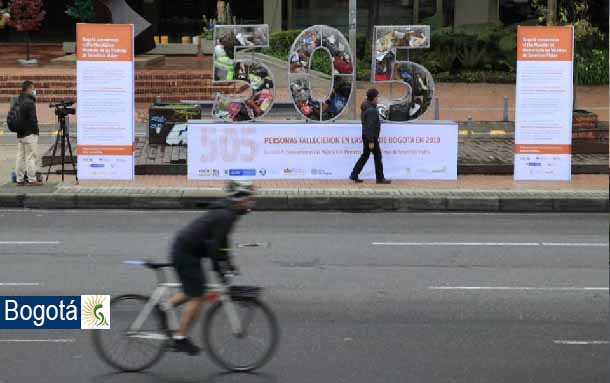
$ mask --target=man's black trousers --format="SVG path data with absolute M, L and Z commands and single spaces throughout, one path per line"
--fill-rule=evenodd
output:
M 356 164 L 351 174 L 351 177 L 354 178 L 358 177 L 368 160 L 370 156 L 371 152 L 373 153 L 375 164 L 376 180 L 380 181 L 385 179 L 383 171 L 382 156 L 378 139 L 369 140 L 369 139 L 363 136 L 363 152 Z M 369 143 L 373 142 L 374 146 L 372 151 L 369 148 Z

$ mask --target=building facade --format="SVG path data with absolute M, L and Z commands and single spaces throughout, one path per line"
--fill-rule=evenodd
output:
M 522 18 L 530 0 L 379 0 L 379 23 L 387 25 L 428 24 L 439 26 L 502 22 L 502 13 L 513 12 L 507 17 L 513 21 Z M 269 24 L 272 31 L 300 29 L 317 24 L 327 24 L 347 33 L 349 0 L 224 0 L 230 5 L 231 12 L 238 24 L 249 24 L 264 23 Z M 152 23 L 153 35 L 165 35 L 169 37 L 170 42 L 179 42 L 182 36 L 194 36 L 200 34 L 204 26 L 203 17 L 210 19 L 216 18 L 217 0 L 126 0 L 132 7 Z M 45 2 L 47 13 L 42 29 L 33 35 L 34 41 L 67 41 L 74 38 L 76 20 L 65 14 L 65 9 L 73 0 L 54 0 Z M 368 13 L 370 0 L 361 0 L 356 2 L 358 7 L 358 32 L 362 34 L 366 33 L 369 21 Z M 1 39 L 5 41 L 18 40 L 20 35 L 6 28 L 0 31 Z

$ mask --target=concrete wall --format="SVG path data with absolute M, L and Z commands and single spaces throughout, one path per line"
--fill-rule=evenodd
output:
M 455 26 L 470 24 L 499 23 L 499 0 L 455 0 Z
M 268 24 L 271 32 L 276 32 L 282 30 L 282 0 L 264 0 L 264 19 L 263 23 Z

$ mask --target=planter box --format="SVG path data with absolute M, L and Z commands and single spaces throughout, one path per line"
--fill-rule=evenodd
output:
M 66 55 L 75 54 L 76 52 L 76 43 L 74 42 L 63 42 L 63 48 L 64 52 Z
M 157 47 L 146 54 L 165 55 L 169 56 L 174 55 L 196 55 L 200 52 L 197 46 L 192 44 L 183 44 L 171 43 L 169 44 L 160 44 L 156 46 Z
M 206 55 L 212 55 L 214 51 L 214 44 L 213 40 L 212 40 L 205 39 L 201 40 L 202 53 Z

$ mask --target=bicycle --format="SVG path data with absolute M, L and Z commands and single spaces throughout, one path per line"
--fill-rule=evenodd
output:
M 110 301 L 111 319 L 111 330 L 96 330 L 92 332 L 92 339 L 96 353 L 108 364 L 114 368 L 126 372 L 135 372 L 144 370 L 156 364 L 167 351 L 172 351 L 171 342 L 179 323 L 177 312 L 168 302 L 171 291 L 180 288 L 182 284 L 168 282 L 163 268 L 173 267 L 172 263 L 156 263 L 148 261 L 126 261 L 127 264 L 142 265 L 156 272 L 157 286 L 149 297 L 135 294 L 128 294 L 115 297 Z M 259 299 L 263 289 L 255 286 L 231 286 L 232 276 L 228 275 L 223 281 L 207 285 L 207 296 L 206 303 L 215 302 L 206 312 L 203 323 L 203 340 L 209 356 L 220 367 L 233 372 L 247 372 L 255 370 L 263 366 L 274 356 L 279 340 L 279 328 L 276 317 L 269 307 Z M 234 361 L 224 354 L 228 341 L 238 341 L 238 357 L 257 355 L 248 362 Z M 248 340 L 255 340 L 256 350 L 249 353 L 241 342 Z M 257 316 L 262 319 L 262 328 L 268 336 L 258 336 L 259 329 L 254 324 Z M 126 343 L 126 350 L 116 349 L 121 342 Z M 141 357 L 133 363 L 128 359 L 137 356 Z M 225 340 L 222 346 L 215 343 L 220 340 Z M 221 336 L 223 330 L 231 332 Z M 227 317 L 222 316 L 223 311 Z

